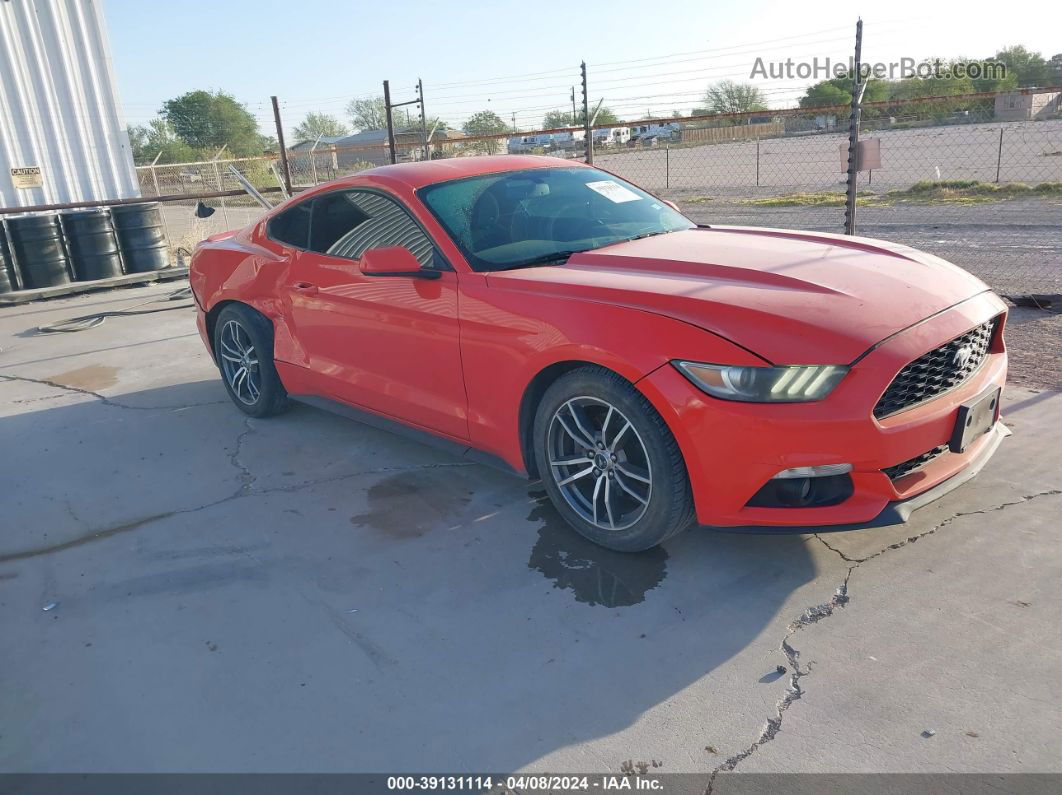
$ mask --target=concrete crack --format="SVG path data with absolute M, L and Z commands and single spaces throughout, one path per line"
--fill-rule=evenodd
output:
M 175 410 L 202 406 L 219 405 L 230 401 L 224 400 L 161 406 L 139 406 L 127 404 L 107 397 L 100 393 L 78 387 L 70 386 L 46 379 L 38 379 L 22 376 L 0 374 L 0 379 L 7 381 L 30 383 L 48 387 L 67 392 L 91 397 L 110 407 L 128 410 L 153 411 Z
M 1062 489 L 1053 489 L 1022 496 L 1018 499 L 987 508 L 971 511 L 958 512 L 925 531 L 889 545 L 868 556 L 860 558 L 853 558 L 831 545 L 819 534 L 813 534 L 816 539 L 829 549 L 837 554 L 846 562 L 853 563 L 858 565 L 881 556 L 887 552 L 907 546 L 935 533 L 958 519 L 969 516 L 991 513 L 1026 503 L 1031 500 L 1046 496 L 1053 496 L 1062 494 Z
M 804 627 L 818 622 L 831 616 L 837 608 L 842 608 L 849 602 L 848 589 L 848 583 L 853 571 L 858 568 L 858 564 L 849 568 L 844 580 L 829 600 L 821 604 L 806 608 L 803 614 L 788 625 L 788 634 L 786 640 L 783 640 L 783 651 L 789 636 L 798 630 Z
M 176 516 L 194 513 L 247 497 L 258 497 L 278 493 L 291 493 L 316 486 L 370 475 L 404 471 L 413 471 L 449 467 L 461 467 L 478 466 L 473 462 L 454 462 L 398 467 L 383 467 L 308 481 L 300 484 L 255 490 L 241 486 L 234 494 L 197 506 L 162 512 L 108 527 L 90 531 L 85 534 L 64 542 L 0 555 L 0 564 L 38 557 L 62 551 L 133 530 Z
M 731 756 L 712 770 L 704 794 L 711 795 L 718 774 L 732 771 L 764 744 L 773 740 L 781 729 L 784 714 L 794 702 L 805 694 L 799 680 L 811 673 L 811 664 L 801 669 L 799 661 L 799 651 L 790 643 L 793 636 L 802 629 L 832 616 L 837 609 L 845 607 L 849 602 L 849 583 L 854 573 L 862 564 L 933 534 L 962 517 L 1000 511 L 1046 496 L 1056 496 L 1062 494 L 1062 489 L 1053 489 L 1022 496 L 1018 499 L 980 510 L 959 512 L 943 520 L 928 530 L 887 546 L 863 558 L 852 558 L 830 544 L 818 534 L 813 534 L 816 539 L 850 565 L 843 581 L 828 601 L 807 608 L 798 618 L 789 623 L 786 633 L 778 647 L 786 658 L 791 675 L 785 693 L 776 705 L 775 714 L 768 719 L 758 738 L 745 749 Z
M 240 473 L 240 485 L 233 496 L 242 496 L 250 493 L 253 485 L 257 478 L 250 470 L 248 466 L 240 460 L 243 444 L 247 437 L 255 431 L 251 417 L 246 417 L 244 423 L 244 429 L 237 437 L 234 449 L 230 456 L 230 462 Z

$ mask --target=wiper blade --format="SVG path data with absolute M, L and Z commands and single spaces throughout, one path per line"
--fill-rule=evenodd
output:
M 677 230 L 654 230 L 630 237 L 620 242 L 629 242 L 654 236 L 666 234 Z
M 572 256 L 576 254 L 585 252 L 590 249 L 578 249 L 572 250 L 556 251 L 514 264 L 495 269 L 496 270 L 506 270 L 517 269 L 525 267 L 548 264 L 556 262 L 565 262 Z

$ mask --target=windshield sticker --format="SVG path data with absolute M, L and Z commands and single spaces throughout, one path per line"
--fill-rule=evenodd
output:
M 622 203 L 637 200 L 641 200 L 639 196 L 627 188 L 612 180 L 602 180 L 604 181 L 587 182 L 586 186 L 615 203 Z

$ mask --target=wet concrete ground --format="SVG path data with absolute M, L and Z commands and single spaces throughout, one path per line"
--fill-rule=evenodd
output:
M 33 326 L 90 311 L 120 308 L 175 289 L 173 283 L 0 310 L 0 515 L 0 771 L 616 771 L 642 762 L 661 772 L 768 771 L 1061 771 L 1056 686 L 1062 671 L 1062 455 L 1059 393 L 1015 388 L 1006 395 L 1005 415 L 1014 432 L 980 476 L 898 527 L 814 536 L 690 532 L 645 555 L 623 555 L 598 549 L 566 529 L 539 487 L 306 406 L 270 420 L 250 420 L 230 405 L 186 310 L 110 320 L 100 328 L 72 335 L 37 337 Z

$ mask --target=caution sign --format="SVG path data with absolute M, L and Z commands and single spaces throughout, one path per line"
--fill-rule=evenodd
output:
M 17 189 L 28 189 L 39 188 L 43 186 L 43 181 L 41 169 L 39 166 L 28 167 L 12 168 L 10 170 L 13 187 Z

